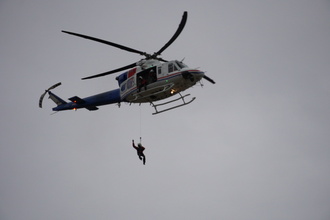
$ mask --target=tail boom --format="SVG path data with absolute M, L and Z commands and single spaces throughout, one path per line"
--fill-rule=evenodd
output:
M 75 96 L 68 99 L 72 102 L 67 103 L 63 103 L 59 102 L 58 106 L 53 108 L 53 111 L 75 110 L 81 108 L 85 108 L 91 111 L 98 110 L 97 106 L 100 106 L 110 104 L 119 103 L 122 101 L 120 95 L 120 91 L 121 90 L 118 89 L 114 90 L 102 93 L 88 97 L 82 99 L 77 96 Z M 57 105 L 58 103 L 55 101 L 50 97 Z M 55 97 L 53 93 L 51 94 Z M 58 98 L 60 97 L 55 96 Z

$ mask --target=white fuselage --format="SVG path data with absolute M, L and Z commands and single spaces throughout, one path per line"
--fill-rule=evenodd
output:
M 204 76 L 204 72 L 194 69 L 190 68 L 181 62 L 177 61 L 172 61 L 163 63 L 157 62 L 149 64 L 148 62 L 149 68 L 143 69 L 139 66 L 125 73 L 127 76 L 120 84 L 120 93 L 121 99 L 128 102 L 137 103 L 152 102 L 167 98 L 185 90 L 191 87 L 197 83 Z

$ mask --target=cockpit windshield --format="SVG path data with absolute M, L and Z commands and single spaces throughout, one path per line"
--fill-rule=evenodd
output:
M 180 61 L 175 61 L 178 66 L 180 69 L 185 68 L 188 66 L 186 65 Z

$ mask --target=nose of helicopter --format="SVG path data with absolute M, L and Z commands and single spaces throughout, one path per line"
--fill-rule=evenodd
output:
M 193 72 L 192 73 L 194 77 L 197 81 L 201 80 L 203 78 L 213 84 L 215 84 L 215 81 L 207 76 L 206 77 L 205 72 L 198 70 L 197 70 Z
M 193 75 L 197 82 L 198 81 L 200 80 L 204 77 L 205 73 L 203 71 L 197 70 L 191 73 L 193 74 Z
M 205 72 L 201 71 L 200 71 L 197 73 L 200 78 L 203 78 L 205 74 Z
M 184 71 L 182 74 L 183 78 L 187 80 L 189 80 L 194 83 L 195 83 L 201 80 L 204 76 L 205 75 L 203 71 L 197 70 L 190 70 L 188 71 Z

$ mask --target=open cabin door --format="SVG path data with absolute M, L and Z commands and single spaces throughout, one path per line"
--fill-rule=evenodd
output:
M 140 88 L 145 87 L 150 84 L 157 81 L 157 67 L 155 66 L 150 68 L 149 68 L 140 72 L 136 74 L 136 82 L 138 89 L 142 89 Z

